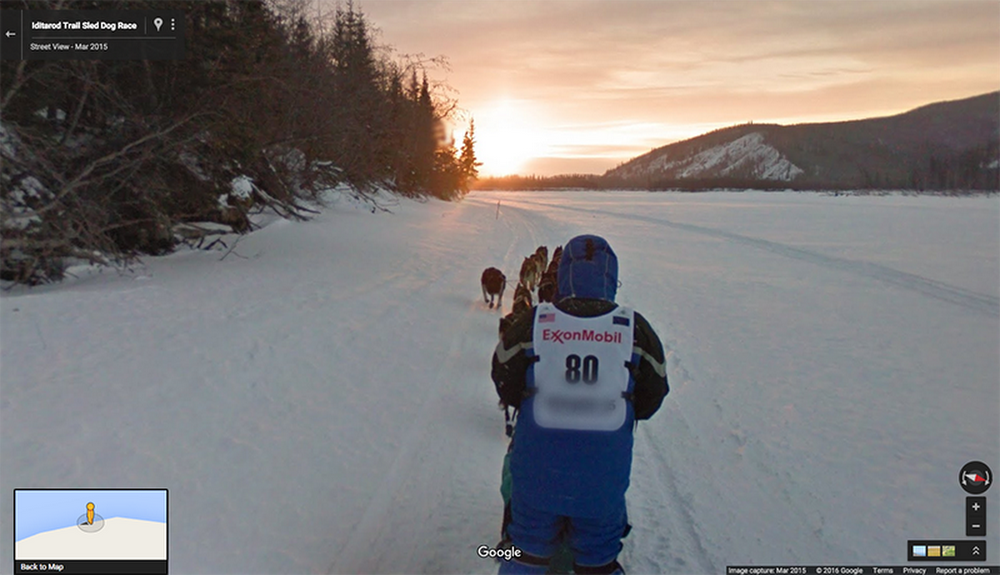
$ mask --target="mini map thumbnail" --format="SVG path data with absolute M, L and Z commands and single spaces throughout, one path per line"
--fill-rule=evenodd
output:
M 128 489 L 124 490 L 102 489 L 59 490 L 41 489 L 16 489 L 15 494 L 15 561 L 44 560 L 167 560 L 167 493 L 165 489 Z

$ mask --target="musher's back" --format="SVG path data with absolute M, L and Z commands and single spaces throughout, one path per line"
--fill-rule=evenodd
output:
M 494 353 L 492 375 L 501 402 L 519 410 L 510 458 L 512 482 L 508 536 L 523 556 L 501 564 L 500 573 L 544 573 L 561 538 L 567 537 L 573 554 L 575 573 L 609 573 L 622 572 L 616 560 L 626 528 L 625 495 L 629 483 L 635 422 L 655 414 L 668 391 L 662 343 L 643 315 L 614 303 L 618 282 L 617 258 L 604 238 L 587 235 L 574 238 L 565 245 L 558 269 L 556 304 L 544 303 L 516 317 Z

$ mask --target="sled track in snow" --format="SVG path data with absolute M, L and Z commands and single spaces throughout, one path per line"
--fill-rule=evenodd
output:
M 408 476 L 408 470 L 414 465 L 419 453 L 418 447 L 426 436 L 432 415 L 430 407 L 436 398 L 435 394 L 426 394 L 421 405 L 420 414 L 407 435 L 383 478 L 371 497 L 346 544 L 335 555 L 336 559 L 327 570 L 327 574 L 344 573 L 358 573 L 371 571 L 371 565 L 379 559 L 376 553 L 370 553 L 371 543 L 377 539 L 383 530 L 383 518 L 391 513 L 393 502 L 397 494 L 403 487 Z
M 513 305 L 514 291 L 519 281 L 520 268 L 524 257 L 534 252 L 539 243 L 538 237 L 540 232 L 537 224 L 527 217 L 530 213 L 523 209 L 515 206 L 508 206 L 508 208 L 519 212 L 517 219 L 526 231 L 529 238 L 530 250 L 522 250 L 528 253 L 518 253 L 518 246 L 523 244 L 523 236 L 515 231 L 508 218 L 503 218 L 503 223 L 517 239 L 509 245 L 503 261 L 506 266 L 513 271 L 508 277 L 508 287 L 510 294 L 511 310 Z
M 828 269 L 846 272 L 880 281 L 887 284 L 921 294 L 928 297 L 955 305 L 973 313 L 1000 316 L 1000 298 L 976 292 L 917 275 L 899 271 L 879 264 L 836 257 L 771 241 L 738 234 L 714 228 L 676 222 L 661 218 L 612 212 L 527 200 L 518 200 L 523 202 L 547 207 L 602 215 L 656 224 L 703 235 L 727 240 L 764 250 L 786 257 L 822 266 Z
M 697 572 L 718 573 L 719 569 L 714 564 L 699 533 L 695 527 L 696 521 L 695 514 L 688 499 L 680 491 L 669 463 L 661 451 L 654 448 L 647 451 L 652 454 L 652 463 L 661 486 L 666 487 L 664 492 L 652 486 L 645 486 L 644 493 L 660 495 L 664 503 L 663 509 L 670 511 L 670 520 L 675 526 L 673 536 L 666 544 L 678 543 L 679 552 L 671 553 L 671 560 L 676 564 L 665 566 L 657 564 L 656 568 L 679 569 L 687 572 L 693 567 L 685 564 L 684 558 L 693 554 Z M 649 446 L 656 446 L 656 438 L 648 425 L 639 424 L 639 431 Z
M 407 492 L 414 479 L 427 472 L 424 459 L 435 456 L 427 448 L 436 444 L 434 424 L 441 422 L 444 402 L 442 398 L 449 394 L 454 383 L 447 377 L 461 357 L 463 339 L 455 336 L 449 343 L 436 376 L 428 379 L 445 383 L 433 388 L 426 388 L 418 415 L 401 441 L 395 455 L 364 508 L 347 542 L 335 554 L 335 558 L 327 570 L 327 574 L 391 572 L 399 570 L 393 562 L 398 562 L 400 553 L 415 562 L 411 567 L 415 572 L 428 569 L 422 562 L 428 560 L 428 556 L 421 555 L 414 549 L 416 537 L 399 538 L 398 524 L 391 519 L 404 511 L 411 517 L 419 517 L 427 528 L 441 490 L 431 490 L 426 500 L 413 503 Z M 398 284 L 404 281 L 418 291 L 430 289 L 433 285 L 453 276 L 456 271 L 454 264 L 422 274 L 419 268 L 428 262 L 418 261 L 413 264 L 419 270 L 409 269 L 393 275 L 390 280 Z M 464 333 L 477 317 L 475 307 L 470 307 L 461 316 L 454 333 Z M 401 302 L 392 302 L 391 308 L 397 310 L 402 306 Z M 446 478 L 434 477 L 442 486 L 447 484 Z M 438 449 L 448 449 L 442 445 Z M 399 505 L 405 506 L 402 512 Z M 381 313 L 388 313 L 388 308 Z
M 489 326 L 492 338 L 502 309 L 486 310 L 476 284 L 469 284 L 468 308 L 458 314 L 449 330 L 450 340 L 443 349 L 436 375 L 426 379 L 443 383 L 424 395 L 418 415 L 401 441 L 391 462 L 372 493 L 345 544 L 337 552 L 326 573 L 433 572 L 469 572 L 495 568 L 492 562 L 485 562 L 474 555 L 475 543 L 488 543 L 475 528 L 449 515 L 444 500 L 455 496 L 456 483 L 449 463 L 460 446 L 442 440 L 451 422 L 447 415 L 447 398 L 459 395 L 454 388 L 465 384 L 455 374 L 468 356 L 470 339 L 462 336 Z M 503 218 L 499 224 L 514 240 L 507 246 L 497 244 L 503 259 L 496 264 L 516 270 L 508 277 L 515 281 L 522 257 L 533 251 L 543 232 L 528 210 L 504 205 L 514 215 L 513 219 Z M 439 286 L 454 286 L 456 281 L 464 278 L 470 265 L 467 258 L 439 262 L 419 256 L 418 261 L 391 277 L 395 283 L 414 283 L 420 291 L 432 291 Z M 473 258 L 476 282 L 482 266 L 496 260 L 480 257 L 486 252 L 479 248 Z M 502 416 L 496 411 L 497 437 L 502 439 Z M 483 357 L 484 376 L 488 382 L 488 359 Z M 431 244 L 426 253 L 434 254 L 440 249 Z M 498 532 L 501 515 L 498 507 L 495 521 Z M 466 555 L 473 557 L 472 564 L 465 560 Z M 500 463 L 496 460 L 498 478 Z M 411 311 L 418 318 L 420 311 Z M 491 529 L 489 538 L 496 536 Z
M 633 455 L 633 481 L 627 496 L 629 512 L 634 528 L 633 535 L 626 539 L 622 559 L 627 569 L 644 573 L 719 573 L 704 539 L 696 526 L 698 513 L 695 502 L 681 490 L 671 460 L 680 451 L 699 448 L 699 444 L 683 414 L 679 412 L 680 424 L 668 441 L 681 445 L 671 453 L 663 443 L 662 420 L 668 414 L 659 414 L 651 421 L 639 422 L 635 438 L 635 449 Z M 673 391 L 694 382 L 693 377 L 676 353 L 679 344 L 671 336 L 671 328 L 660 333 L 664 346 L 668 374 Z

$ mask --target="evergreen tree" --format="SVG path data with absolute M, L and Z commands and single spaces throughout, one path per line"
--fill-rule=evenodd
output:
M 459 183 L 461 177 L 460 170 L 455 155 L 454 145 L 450 142 L 439 147 L 435 153 L 433 171 L 430 182 L 429 191 L 435 196 L 445 200 L 450 200 L 461 194 Z
M 349 181 L 357 185 L 371 183 L 389 175 L 384 150 L 380 148 L 388 131 L 385 124 L 388 114 L 388 101 L 381 89 L 379 73 L 370 36 L 371 32 L 363 13 L 348 2 L 346 9 L 337 7 L 333 35 L 330 45 L 330 56 L 334 64 L 334 83 L 335 97 L 334 108 L 328 111 L 337 117 L 334 161 L 344 172 Z
M 470 121 L 469 128 L 464 135 L 459 160 L 460 187 L 463 192 L 467 192 L 471 186 L 471 182 L 478 179 L 478 167 L 483 164 L 477 160 L 475 153 L 475 136 L 474 119 Z
M 415 119 L 411 136 L 413 140 L 413 163 L 414 183 L 420 189 L 430 191 L 433 175 L 436 170 L 438 142 L 436 132 L 438 121 L 430 94 L 428 81 L 425 73 L 415 103 Z

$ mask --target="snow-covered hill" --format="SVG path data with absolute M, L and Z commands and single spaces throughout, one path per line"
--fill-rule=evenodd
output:
M 993 163 L 1000 152 L 1000 93 L 995 92 L 966 99 L 932 104 L 895 116 L 843 122 L 792 125 L 748 124 L 730 127 L 658 148 L 630 160 L 606 173 L 616 183 L 642 187 L 692 187 L 698 189 L 725 187 L 749 188 L 767 186 L 785 188 L 784 183 L 791 182 L 799 189 L 890 188 L 964 190 L 996 190 L 998 175 Z
M 635 163 L 624 166 L 615 174 L 624 178 L 654 177 L 679 179 L 735 177 L 769 180 L 790 181 L 803 172 L 776 149 L 765 141 L 764 133 L 750 132 L 733 140 L 718 144 L 691 155 L 664 153 L 645 163 Z
M 620 301 L 642 311 L 664 340 L 672 389 L 658 415 L 638 427 L 629 506 L 633 529 L 621 558 L 629 573 L 718 573 L 735 564 L 905 564 L 907 540 L 964 536 L 964 493 L 958 485 L 959 469 L 972 459 L 1000 468 L 1000 245 L 1000 198 L 832 197 L 813 194 L 475 193 L 459 204 L 402 202 L 388 215 L 343 202 L 304 224 L 276 221 L 241 239 L 232 252 L 189 252 L 151 259 L 131 273 L 84 274 L 62 285 L 12 290 L 0 298 L 0 491 L 0 566 L 13 564 L 11 489 L 22 487 L 153 487 L 169 489 L 170 573 L 490 573 L 497 565 L 476 555 L 476 546 L 496 543 L 501 517 L 500 464 L 507 445 L 488 370 L 500 313 L 482 303 L 478 275 L 489 265 L 513 274 L 540 243 L 553 247 L 580 233 L 603 234 L 621 258 Z M 990 504 L 990 529 L 996 528 L 998 505 Z

